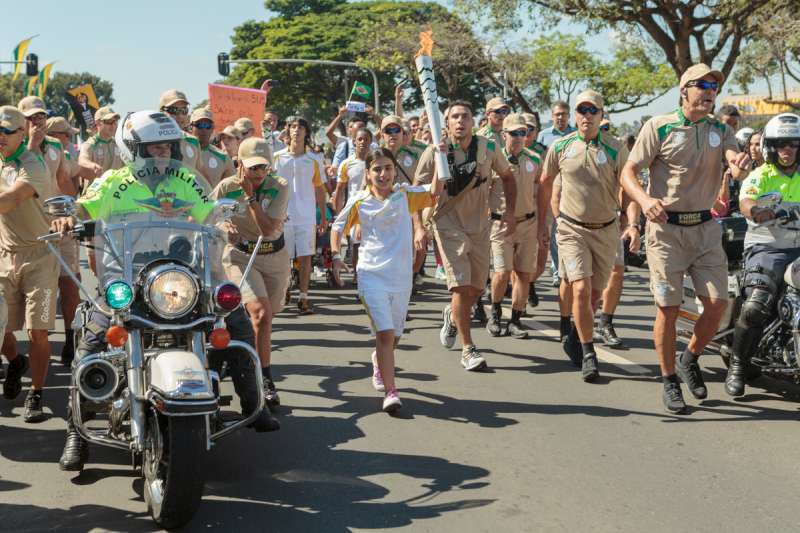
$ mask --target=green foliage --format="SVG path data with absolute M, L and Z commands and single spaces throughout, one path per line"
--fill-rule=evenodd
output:
M 263 21 L 248 21 L 234 29 L 231 57 L 235 59 L 301 58 L 352 61 L 375 70 L 379 79 L 377 88 L 381 97 L 381 113 L 393 110 L 393 86 L 405 77 L 416 81 L 413 72 L 413 56 L 418 48 L 418 33 L 429 25 L 433 27 L 435 40 L 434 59 L 441 97 L 465 97 L 483 105 L 483 90 L 475 73 L 476 57 L 482 57 L 482 48 L 466 25 L 438 4 L 421 2 L 368 2 L 337 4 L 323 12 L 309 12 Z M 236 66 L 224 83 L 246 87 L 258 87 L 266 79 L 276 79 L 280 84 L 269 93 L 269 107 L 283 116 L 299 113 L 317 123 L 328 122 L 346 98 L 355 79 L 373 87 L 374 83 L 368 72 L 361 69 L 307 65 L 256 64 Z M 414 107 L 420 103 L 418 94 L 408 95 L 407 106 Z M 473 63 L 466 60 L 464 50 L 471 47 Z M 452 54 L 457 43 L 462 53 Z M 446 41 L 454 46 L 445 48 Z
M 47 107 L 57 115 L 65 117 L 69 117 L 70 109 L 64 95 L 67 90 L 84 84 L 92 84 L 100 106 L 114 104 L 112 83 L 87 72 L 77 73 L 55 72 L 49 81 L 44 99 Z M 16 105 L 23 96 L 24 76 L 11 83 L 11 73 L 0 75 L 0 105 Z
M 265 0 L 264 5 L 267 10 L 275 12 L 280 16 L 285 18 L 289 18 L 310 13 L 322 13 L 330 10 L 337 6 L 346 2 L 346 0 Z

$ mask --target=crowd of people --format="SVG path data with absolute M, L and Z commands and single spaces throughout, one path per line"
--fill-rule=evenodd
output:
M 613 348 L 623 345 L 612 324 L 623 286 L 626 250 L 634 253 L 644 241 L 656 313 L 653 334 L 663 379 L 663 404 L 670 413 L 685 412 L 681 382 L 696 399 L 708 395 L 698 362 L 728 305 L 727 263 L 715 217 L 729 213 L 739 196 L 743 215 L 758 223 L 776 215 L 754 204 L 759 195 L 776 187 L 789 199 L 796 194 L 798 134 L 786 134 L 787 126 L 760 131 L 738 130 L 739 111 L 728 106 L 713 114 L 724 74 L 698 63 L 679 78 L 680 103 L 674 111 L 648 119 L 636 137 L 613 137 L 603 95 L 589 89 L 579 94 L 573 105 L 560 101 L 552 104 L 552 126 L 542 129 L 538 113 L 515 112 L 509 103 L 496 96 L 487 102 L 480 123 L 470 102 L 451 100 L 444 114 L 443 143 L 434 146 L 426 115 L 410 117 L 402 109 L 402 87 L 398 87 L 394 114 L 380 117 L 372 107 L 354 115 L 343 106 L 328 126 L 329 157 L 312 140 L 312 125 L 302 116 L 281 117 L 267 108 L 260 125 L 245 117 L 220 129 L 208 107 L 193 109 L 184 92 L 172 89 L 161 94 L 157 110 L 182 130 L 173 143 L 144 139 L 142 157 L 175 157 L 209 184 L 212 199 L 231 198 L 242 204 L 242 211 L 224 226 L 231 243 L 222 259 L 225 273 L 234 283 L 242 282 L 243 304 L 261 362 L 266 403 L 273 407 L 281 403 L 271 372 L 272 319 L 294 297 L 299 315 L 314 314 L 309 288 L 319 241 L 330 238 L 332 280 L 341 285 L 343 272 L 351 271 L 375 340 L 372 383 L 384 396 L 383 409 L 392 413 L 402 405 L 394 375 L 394 353 L 403 332 L 412 293 L 421 283 L 429 250 L 436 256 L 436 277 L 444 280 L 451 299 L 442 311 L 441 344 L 449 350 L 460 342 L 460 364 L 470 372 L 488 367 L 472 336 L 473 321 L 483 321 L 490 336 L 529 337 L 522 319 L 538 302 L 535 284 L 550 260 L 553 286 L 559 290 L 560 336 L 563 349 L 587 383 L 596 380 L 601 370 L 594 345 L 596 339 Z M 76 285 L 37 238 L 52 229 L 41 202 L 58 194 L 77 196 L 84 215 L 92 216 L 93 202 L 127 161 L 115 139 L 123 118 L 108 106 L 95 113 L 96 131 L 76 149 L 76 130 L 62 117 L 50 116 L 42 99 L 31 96 L 0 108 L 0 287 L 7 316 L 2 352 L 8 362 L 3 388 L 4 399 L 13 401 L 22 391 L 22 377 L 30 369 L 31 384 L 23 408 L 26 423 L 44 419 L 43 396 L 51 353 L 48 335 L 55 325 L 57 294 L 66 331 L 60 363 L 70 366 L 76 353 L 71 327 L 80 299 Z M 761 272 L 748 286 L 747 311 L 740 320 L 726 391 L 740 396 L 749 347 L 775 302 L 769 299 L 787 264 L 797 257 L 794 234 L 775 245 L 766 235 L 750 258 L 760 257 Z M 703 309 L 690 341 L 681 354 L 676 352 L 676 325 L 685 276 L 690 276 Z M 78 242 L 65 236 L 59 252 L 74 272 L 80 272 Z M 15 331 L 27 331 L 29 354 L 18 353 Z M 444 152 L 450 176 L 440 178 L 436 160 Z M 257 257 L 247 278 L 243 279 L 251 252 Z M 74 448 L 66 463 L 85 460 Z M 503 302 L 510 294 L 510 314 L 503 313 Z

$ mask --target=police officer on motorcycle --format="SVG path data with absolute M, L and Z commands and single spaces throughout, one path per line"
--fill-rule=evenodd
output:
M 776 297 L 787 267 L 800 256 L 800 231 L 789 228 L 797 224 L 776 220 L 775 208 L 758 206 L 758 198 L 769 193 L 780 193 L 782 205 L 790 207 L 794 204 L 800 207 L 800 162 L 798 156 L 800 145 L 800 115 L 785 113 L 772 118 L 765 127 L 760 146 L 767 163 L 750 173 L 741 186 L 740 199 L 740 211 L 750 221 L 745 240 L 745 258 L 743 288 L 744 302 L 738 319 L 735 325 L 731 359 L 724 390 L 731 396 L 736 397 L 744 395 L 747 368 L 751 357 L 761 338 L 763 329 L 776 313 Z
M 202 222 L 210 211 L 209 200 L 202 197 L 202 189 L 192 185 L 184 176 L 161 176 L 158 184 L 146 177 L 138 178 L 131 168 L 147 166 L 149 158 L 181 160 L 180 143 L 184 135 L 173 119 L 160 111 L 140 111 L 129 115 L 119 125 L 115 141 L 127 166 L 107 172 L 102 178 L 95 181 L 78 201 L 78 218 L 85 220 L 147 211 L 147 195 L 154 197 L 156 191 L 166 192 L 180 200 L 194 206 L 188 214 L 195 220 Z M 235 350 L 224 353 L 245 417 L 254 411 L 259 402 L 254 368 L 247 355 Z M 73 368 L 77 365 L 82 357 L 103 351 L 106 347 L 105 333 L 109 326 L 109 318 L 93 309 L 83 329 L 81 338 L 77 346 Z M 71 403 L 67 412 L 67 431 L 65 447 L 59 462 L 61 470 L 80 471 L 88 458 L 88 444 L 79 434 L 73 423 Z M 241 306 L 225 319 L 231 338 L 255 345 L 252 325 Z M 253 425 L 256 431 L 269 431 L 278 429 L 280 423 L 271 416 L 265 404 L 264 410 Z M 74 227 L 76 221 L 70 217 L 53 221 L 53 230 L 64 233 Z

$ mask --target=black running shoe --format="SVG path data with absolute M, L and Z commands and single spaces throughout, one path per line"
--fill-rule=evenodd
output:
M 273 381 L 265 378 L 264 381 L 264 395 L 265 401 L 270 407 L 279 406 L 280 404 L 280 399 Z
M 686 410 L 686 406 L 679 383 L 665 383 L 662 398 L 665 408 L 669 413 L 678 414 L 683 414 Z
M 694 398 L 699 400 L 706 399 L 708 394 L 707 388 L 704 382 L 701 371 L 696 359 L 688 364 L 684 364 L 683 358 L 679 356 L 676 360 L 676 372 L 680 380 L 686 384 Z
M 480 299 L 473 309 L 473 317 L 472 315 L 473 320 L 482 323 L 486 323 L 488 320 L 483 304 Z
M 507 334 L 517 339 L 526 339 L 528 336 L 528 328 L 524 326 L 521 322 L 512 322 L 514 321 L 508 323 L 507 330 Z
M 569 334 L 564 339 L 562 343 L 565 352 L 568 356 L 573 365 L 580 368 L 583 364 L 582 347 L 575 328 L 573 326 Z
M 42 406 L 42 391 L 37 391 L 30 389 L 25 400 L 24 409 L 24 421 L 27 423 L 34 423 L 43 421 L 46 418 Z
M 28 369 L 29 365 L 26 356 L 20 354 L 8 365 L 3 388 L 3 395 L 5 399 L 12 400 L 16 398 L 20 394 L 22 387 L 21 380 L 23 376 Z
M 611 348 L 620 348 L 624 347 L 623 341 L 618 337 L 612 324 L 606 324 L 596 329 L 596 333 L 605 345 Z
M 492 313 L 491 317 L 488 321 L 486 325 L 487 332 L 494 337 L 499 337 L 503 333 L 502 322 L 502 318 L 494 313 Z
M 531 282 L 529 290 L 528 303 L 532 307 L 537 307 L 539 304 L 539 298 L 536 289 L 535 284 Z
M 598 362 L 595 353 L 589 353 L 583 357 L 582 364 L 581 374 L 584 382 L 593 382 L 599 375 Z

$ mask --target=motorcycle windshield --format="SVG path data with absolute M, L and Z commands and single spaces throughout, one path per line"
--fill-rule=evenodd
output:
M 215 286 L 224 280 L 221 257 L 226 236 L 215 226 L 218 217 L 210 196 L 212 188 L 202 176 L 175 160 L 150 158 L 138 161 L 102 178 L 101 183 L 84 196 L 98 203 L 90 208 L 96 213 L 94 242 L 98 281 L 102 287 L 112 281 L 122 279 L 132 284 L 140 281 L 144 271 L 161 264 L 176 264 L 189 268 L 203 285 Z

